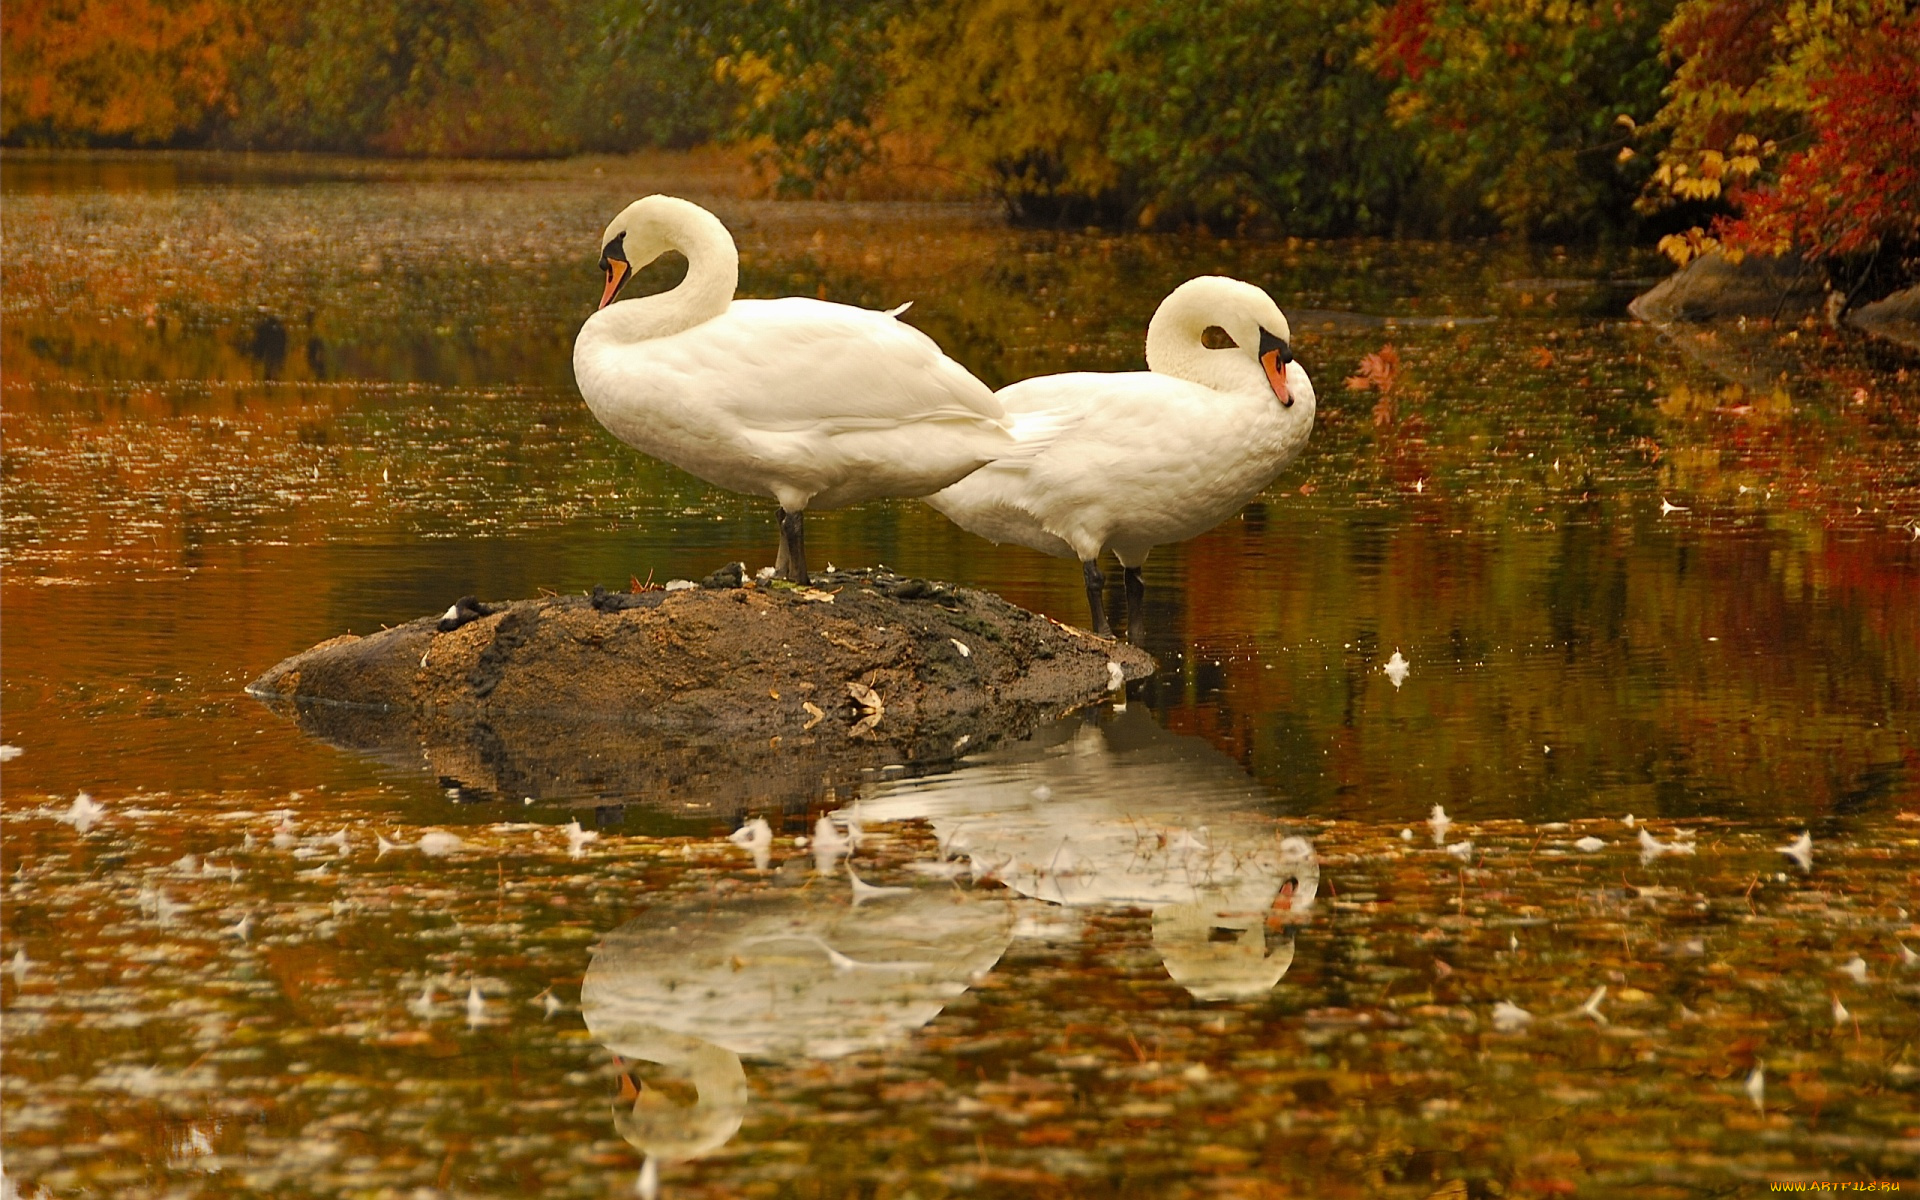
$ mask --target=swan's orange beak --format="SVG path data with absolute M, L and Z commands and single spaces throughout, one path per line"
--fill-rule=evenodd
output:
M 624 1104 L 630 1104 L 639 1097 L 640 1091 L 628 1073 L 627 1064 L 621 1056 L 616 1054 L 612 1056 L 616 1071 L 617 1099 Z
M 604 308 L 612 303 L 631 273 L 631 265 L 626 260 L 609 258 L 603 261 L 606 274 L 606 282 L 599 308 Z
M 1286 366 L 1294 360 L 1288 342 L 1272 334 L 1263 327 L 1260 331 L 1260 345 L 1258 357 L 1274 394 L 1283 407 L 1291 407 L 1294 401 L 1286 382 Z

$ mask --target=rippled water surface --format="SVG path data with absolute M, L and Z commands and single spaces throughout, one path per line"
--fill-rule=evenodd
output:
M 1920 1157 L 1920 801 L 1920 363 L 1814 329 L 1759 330 L 1738 346 L 1661 336 L 1624 315 L 1659 266 L 1644 256 L 1526 246 L 1277 241 L 1005 229 L 987 208 L 757 202 L 721 166 L 684 160 L 454 167 L 284 159 L 11 156 L 5 161 L 4 428 L 4 831 L 5 1171 L 29 1195 L 704 1195 L 828 1196 L 1741 1195 L 1774 1179 L 1914 1179 Z M 895 306 L 991 384 L 1067 369 L 1138 369 L 1146 316 L 1175 283 L 1211 271 L 1260 282 L 1287 312 L 1321 406 L 1308 452 L 1239 518 L 1148 561 L 1148 648 L 1163 668 L 1123 698 L 960 762 L 908 763 L 807 809 L 688 813 L 632 788 L 501 797 L 439 755 L 372 760 L 311 738 L 240 691 L 273 662 L 326 638 L 436 613 L 462 593 L 501 598 L 702 575 L 728 560 L 771 561 L 769 508 L 638 457 L 600 430 L 572 388 L 570 339 L 599 295 L 596 236 L 620 205 L 650 189 L 708 201 L 741 242 L 743 292 Z M 1075 625 L 1087 619 L 1074 565 L 974 540 L 915 502 L 812 516 L 809 554 L 976 585 Z M 1776 848 L 1812 834 L 1807 869 Z

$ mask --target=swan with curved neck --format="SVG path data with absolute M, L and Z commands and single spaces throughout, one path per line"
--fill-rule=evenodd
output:
M 719 219 L 692 202 L 657 194 L 634 202 L 610 223 L 602 236 L 600 264 L 605 283 L 600 309 L 585 322 L 575 343 L 574 368 L 580 391 L 597 419 L 620 440 L 722 488 L 773 498 L 780 508 L 780 568 L 790 579 L 807 582 L 801 517 L 808 508 L 832 508 L 888 496 L 916 497 L 940 490 L 1017 447 L 993 393 L 924 334 L 887 313 L 804 298 L 735 300 L 740 266 L 734 241 Z M 685 280 L 667 292 L 623 300 L 617 297 L 634 272 L 668 250 L 679 250 L 689 261 Z
M 645 1156 L 635 1193 L 643 1197 L 657 1196 L 660 1166 L 704 1157 L 727 1143 L 741 1127 L 749 1104 L 749 1089 L 740 1056 L 722 1046 L 648 1023 L 635 1023 L 593 1032 L 613 1053 L 616 1072 L 617 1100 L 611 1112 L 616 1133 Z M 626 1059 L 657 1063 L 694 1085 L 698 1099 L 690 1106 L 677 1104 L 634 1078 Z
M 1034 451 L 996 462 L 926 499 L 928 503 L 964 528 L 995 542 L 1011 542 L 1081 562 L 1095 632 L 1110 636 L 1099 560 L 1111 551 L 1124 568 L 1128 634 L 1136 640 L 1142 633 L 1144 590 L 1140 569 L 1152 547 L 1196 536 L 1237 512 L 1300 454 L 1311 434 L 1316 402 L 1311 380 L 1292 356 L 1287 319 L 1263 289 L 1230 278 L 1204 275 L 1182 284 L 1164 299 L 1148 325 L 1145 372 L 1059 374 L 1025 379 L 997 392 L 1015 431 Z

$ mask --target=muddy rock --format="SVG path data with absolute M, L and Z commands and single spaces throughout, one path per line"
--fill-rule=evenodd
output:
M 279 663 L 247 690 L 327 741 L 409 768 L 425 762 L 449 791 L 464 799 L 556 799 L 582 803 L 646 801 L 722 815 L 811 796 L 885 766 L 927 769 L 1032 729 L 1040 721 L 1107 696 L 1114 679 L 1151 675 L 1155 664 L 1142 650 L 1051 621 L 987 593 L 873 570 L 817 576 L 814 588 L 754 585 L 723 569 L 697 589 L 542 598 L 490 605 L 465 597 L 449 611 L 366 636 L 334 638 Z
M 1678 323 L 1698 324 L 1743 318 L 1792 324 L 1807 317 L 1823 315 L 1828 298 L 1823 272 L 1796 257 L 1778 258 L 1749 255 L 1736 264 L 1715 251 L 1702 256 L 1630 303 L 1629 309 L 1636 318 L 1657 326 Z
M 1897 343 L 1913 350 L 1920 350 L 1920 287 L 1909 288 L 1853 310 L 1847 316 L 1848 323 L 1874 336 Z
M 1762 396 L 1780 390 L 1782 378 L 1797 378 L 1802 364 L 1799 350 L 1780 339 L 1797 326 L 1811 327 L 1826 319 L 1829 304 L 1838 298 L 1827 289 L 1823 272 L 1797 257 L 1779 258 L 1749 255 L 1736 264 L 1715 251 L 1698 258 L 1629 304 L 1632 316 L 1658 329 L 1661 339 L 1720 376 Z

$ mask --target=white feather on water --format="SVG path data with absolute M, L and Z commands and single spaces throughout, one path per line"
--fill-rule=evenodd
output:
M 94 801 L 89 793 L 81 790 L 65 812 L 55 819 L 71 825 L 81 835 L 88 833 L 93 825 L 104 819 L 105 808 Z
M 1654 837 L 1647 829 L 1641 827 L 1638 837 L 1643 865 L 1665 855 L 1692 855 L 1696 852 L 1694 846 L 1677 838 L 1673 842 L 1663 843 Z
M 429 830 L 421 835 L 414 847 L 424 854 L 434 857 L 444 857 L 461 849 L 465 844 L 461 838 L 454 834 L 438 830 Z
M 756 818 L 745 824 L 728 836 L 730 842 L 748 851 L 752 856 L 756 869 L 767 870 L 770 861 L 773 836 L 769 823 L 763 818 Z
M 862 880 L 854 871 L 851 861 L 846 863 L 846 871 L 852 885 L 853 904 L 857 906 L 868 900 L 891 896 L 910 894 L 913 888 L 898 886 L 878 886 L 869 884 Z
M 1788 856 L 1805 872 L 1810 872 L 1813 855 L 1813 842 L 1809 831 L 1802 833 L 1799 838 L 1789 844 L 1777 847 L 1777 851 Z
M 1577 1011 L 1575 1015 L 1588 1017 L 1601 1026 L 1609 1025 L 1609 1021 L 1600 1010 L 1600 1006 L 1607 996 L 1608 990 L 1607 986 L 1601 985 L 1592 993 L 1584 1004 Z
M 1410 674 L 1410 663 L 1402 655 L 1397 647 L 1382 669 L 1396 690 L 1400 689 Z
M 598 839 L 600 835 L 597 831 L 584 830 L 576 817 L 567 827 L 566 834 L 570 857 L 576 859 L 583 857 L 585 846 Z
M 1533 1020 L 1533 1014 L 1507 1000 L 1502 1000 L 1496 1004 L 1492 1012 L 1492 1021 L 1497 1031 L 1510 1033 L 1524 1030 Z

